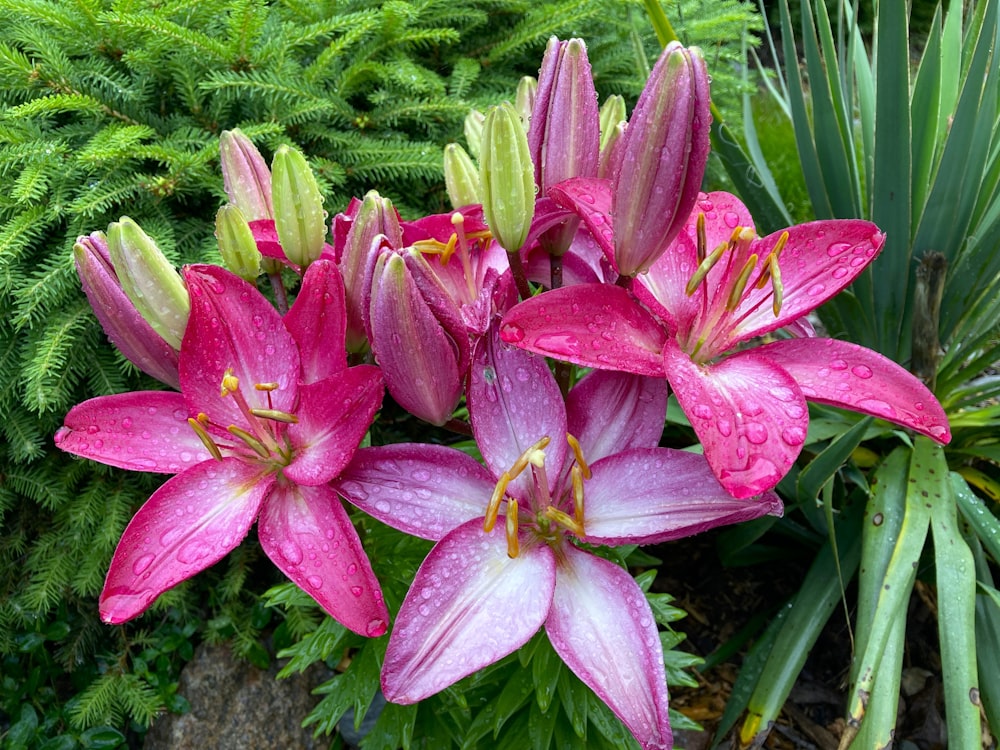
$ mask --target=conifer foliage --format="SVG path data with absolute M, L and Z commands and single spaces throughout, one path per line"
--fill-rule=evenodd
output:
M 159 710 L 184 707 L 176 690 L 176 671 L 197 639 L 227 639 L 253 661 L 267 661 L 257 635 L 269 620 L 259 596 L 271 581 L 256 577 L 257 546 L 244 543 L 209 575 L 164 596 L 152 612 L 160 618 L 147 630 L 105 628 L 97 622 L 96 599 L 114 547 L 128 519 L 152 488 L 145 479 L 54 454 L 51 437 L 71 405 L 88 397 L 134 389 L 143 377 L 109 346 L 80 289 L 70 250 L 76 238 L 127 215 L 138 221 L 176 264 L 215 259 L 214 215 L 223 198 L 218 162 L 218 133 L 238 126 L 266 151 L 291 141 L 308 154 L 332 214 L 372 187 L 392 197 L 403 213 L 442 209 L 441 148 L 459 135 L 466 112 L 510 97 L 519 75 L 534 74 L 548 36 L 586 34 L 599 90 L 635 99 L 658 47 L 640 5 L 612 0 L 410 0 L 283 0 L 165 0 L 0 0 L 0 348 L 0 713 L 11 718 L 0 730 L 31 745 L 50 737 L 70 737 L 61 747 L 112 746 L 130 721 L 143 728 Z M 755 18 L 734 0 L 684 4 L 680 30 L 719 62 L 738 55 L 738 37 Z M 717 99 L 726 90 L 725 65 L 715 63 Z

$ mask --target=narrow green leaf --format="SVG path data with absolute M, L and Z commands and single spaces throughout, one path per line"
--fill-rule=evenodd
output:
M 872 417 L 866 417 L 836 438 L 829 446 L 818 454 L 800 473 L 797 480 L 797 494 L 799 499 L 806 502 L 814 501 L 819 495 L 820 491 L 844 464 L 853 452 L 864 439 L 867 432 L 873 421 Z
M 953 475 L 950 481 L 939 473 L 947 470 L 943 449 L 936 445 L 934 483 L 928 486 L 932 504 L 931 516 L 937 584 L 938 620 L 949 746 L 973 748 L 980 744 L 979 697 L 976 652 L 975 613 L 976 579 L 973 555 L 958 527 L 953 488 L 966 487 L 961 476 Z

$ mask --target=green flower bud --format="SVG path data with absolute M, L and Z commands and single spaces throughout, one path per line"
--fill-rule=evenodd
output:
M 451 143 L 444 148 L 444 173 L 446 188 L 453 207 L 457 208 L 481 202 L 479 172 L 468 153 L 458 143 Z
M 485 219 L 498 242 L 509 253 L 518 252 L 526 239 L 534 213 L 535 197 L 534 167 L 530 157 L 527 136 L 513 107 L 508 102 L 490 109 L 484 124 L 480 171 L 481 192 Z
M 466 117 L 464 123 L 464 134 L 469 147 L 469 153 L 475 158 L 479 158 L 481 152 L 482 132 L 485 118 L 483 114 L 476 110 L 472 110 Z
M 617 138 L 621 131 L 619 125 L 625 122 L 627 117 L 625 101 L 621 95 L 612 95 L 607 98 L 600 109 L 599 117 L 600 125 L 600 149 L 602 153 L 607 149 L 612 139 Z
M 313 174 L 302 152 L 282 145 L 276 151 L 272 165 L 272 197 L 275 225 L 279 240 L 287 258 L 293 263 L 305 268 L 321 255 L 326 235 L 325 213 L 323 209 L 323 199 Z
M 526 131 L 528 130 L 538 88 L 538 83 L 536 79 L 529 76 L 521 77 L 516 91 L 515 100 L 515 108 L 521 120 L 523 126 Z
M 185 284 L 173 266 L 151 238 L 131 218 L 123 217 L 108 227 L 107 238 L 109 255 L 123 290 L 141 315 L 163 339 L 175 349 L 179 351 L 190 311 L 190 300 Z
M 236 275 L 253 284 L 261 272 L 261 255 L 248 222 L 239 208 L 231 203 L 221 207 L 217 213 L 215 234 L 225 266 Z

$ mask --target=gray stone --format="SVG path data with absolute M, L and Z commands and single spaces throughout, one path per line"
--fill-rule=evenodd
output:
M 194 657 L 182 670 L 178 692 L 188 700 L 192 709 L 185 715 L 165 714 L 155 721 L 147 735 L 143 750 L 325 750 L 332 742 L 326 737 L 313 738 L 311 729 L 303 729 L 300 724 L 320 699 L 309 691 L 324 678 L 308 673 L 279 680 L 276 676 L 280 666 L 273 664 L 266 672 L 234 656 L 228 647 L 202 645 L 196 649 Z

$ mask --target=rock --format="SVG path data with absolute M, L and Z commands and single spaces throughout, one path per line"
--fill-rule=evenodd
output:
M 328 737 L 313 738 L 311 729 L 302 729 L 301 723 L 319 700 L 309 692 L 322 678 L 310 679 L 309 672 L 279 680 L 276 676 L 280 666 L 272 663 L 270 670 L 262 670 L 234 656 L 228 647 L 202 644 L 196 650 L 193 659 L 182 670 L 178 692 L 190 702 L 191 711 L 185 715 L 167 714 L 156 720 L 147 735 L 143 750 L 274 750 L 324 750 L 332 744 Z

